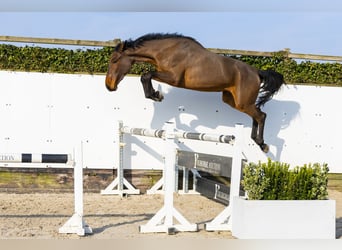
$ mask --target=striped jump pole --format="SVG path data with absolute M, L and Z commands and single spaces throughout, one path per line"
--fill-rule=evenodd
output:
M 181 138 L 185 139 L 194 140 L 206 141 L 224 143 L 233 144 L 235 140 L 235 136 L 233 135 L 221 135 L 205 133 L 192 132 L 180 131 L 174 131 L 174 138 Z M 125 126 L 121 128 L 121 132 L 125 134 L 128 134 L 142 136 L 160 138 L 164 138 L 166 133 L 166 131 L 162 129 L 155 129 L 136 128 L 132 128 Z
M 45 163 L 50 164 L 48 163 L 55 164 L 67 164 L 67 165 L 71 163 L 72 159 L 71 155 L 67 154 L 43 154 L 21 153 L 1 153 L 0 156 L 0 162 L 3 163 Z

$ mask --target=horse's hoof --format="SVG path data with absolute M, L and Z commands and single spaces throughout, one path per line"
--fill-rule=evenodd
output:
M 164 98 L 162 94 L 158 91 L 157 91 L 153 94 L 153 98 L 151 98 L 155 101 L 161 102 L 163 99 Z
M 260 146 L 261 150 L 265 153 L 268 153 L 269 151 L 269 146 L 266 144 L 261 144 Z

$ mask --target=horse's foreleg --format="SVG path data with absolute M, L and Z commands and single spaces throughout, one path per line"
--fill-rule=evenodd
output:
M 161 101 L 163 100 L 163 96 L 159 91 L 155 91 L 155 90 L 152 85 L 152 79 L 154 72 L 150 72 L 143 74 L 141 77 L 141 81 L 143 86 L 145 97 L 151 99 L 155 101 Z

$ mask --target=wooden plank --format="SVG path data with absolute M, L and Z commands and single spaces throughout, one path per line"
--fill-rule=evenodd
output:
M 65 39 L 49 38 L 37 38 L 29 37 L 7 36 L 0 36 L 0 41 L 14 42 L 27 43 L 49 44 L 68 45 L 82 46 L 103 47 L 115 47 L 122 40 L 118 39 L 114 39 L 113 41 L 104 41 L 82 40 Z
M 253 56 L 261 56 L 270 57 L 274 55 L 274 52 L 262 52 L 258 51 L 242 50 L 224 49 L 212 48 L 207 49 L 212 52 L 220 54 L 235 55 Z
M 338 56 L 320 55 L 307 54 L 293 53 L 289 53 L 288 56 L 290 58 L 296 59 L 313 60 L 330 61 L 338 61 L 342 62 L 342 56 Z
M 8 36 L 0 36 L 0 41 L 9 42 L 31 43 L 44 44 L 72 45 L 79 46 L 105 47 L 114 47 L 122 41 L 119 39 L 115 39 L 112 41 L 105 41 L 83 40 L 66 39 L 50 38 L 38 38 L 30 37 Z M 283 52 L 288 58 L 297 59 L 310 60 L 331 61 L 342 62 L 342 56 L 320 55 L 313 54 L 291 53 L 288 48 L 282 51 L 270 52 L 257 51 L 245 50 L 221 49 L 215 48 L 208 48 L 209 51 L 220 54 L 236 55 L 253 56 L 257 56 L 272 57 L 276 53 Z
M 225 49 L 209 48 L 208 50 L 215 53 L 222 54 L 233 55 L 254 56 L 272 57 L 275 53 L 284 52 L 284 55 L 289 58 L 294 59 L 314 60 L 327 61 L 333 61 L 342 62 L 342 56 L 319 55 L 313 54 L 292 53 L 287 49 L 283 50 L 284 51 L 270 52 L 253 51 L 247 50 L 239 50 Z

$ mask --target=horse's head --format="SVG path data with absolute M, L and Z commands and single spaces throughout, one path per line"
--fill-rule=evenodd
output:
M 119 43 L 116 47 L 110 59 L 107 73 L 105 83 L 106 81 L 106 86 L 109 91 L 114 91 L 116 90 L 119 83 L 129 71 L 133 62 L 131 58 L 124 54 L 123 50 L 124 46 L 124 43 Z

